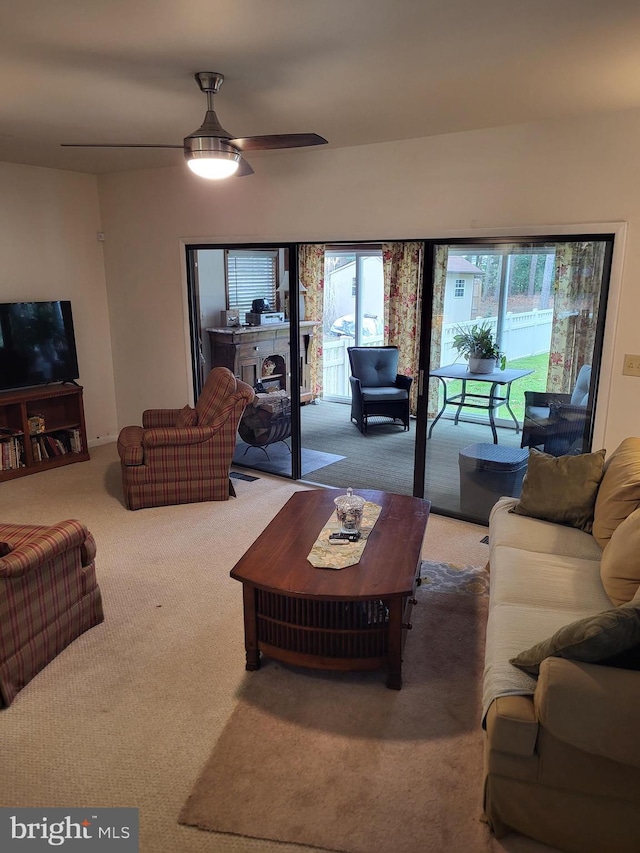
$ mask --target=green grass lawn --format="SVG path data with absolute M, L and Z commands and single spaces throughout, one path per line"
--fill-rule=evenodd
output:
M 535 372 L 516 381 L 511 386 L 510 406 L 516 417 L 521 423 L 524 415 L 524 391 L 545 391 L 546 387 L 549 358 L 549 353 L 508 361 L 506 367 L 512 369 L 530 369 Z M 491 387 L 486 383 L 467 380 L 467 393 L 475 393 L 487 395 Z M 449 397 L 459 393 L 461 389 L 461 382 L 452 381 L 449 388 Z M 509 414 L 504 406 L 495 411 L 495 417 L 510 419 Z M 463 407 L 462 412 L 467 412 L 476 416 L 482 414 L 481 410 Z M 449 406 L 446 412 L 451 413 L 455 411 L 454 406 Z M 440 396 L 440 406 L 442 403 L 442 390 Z

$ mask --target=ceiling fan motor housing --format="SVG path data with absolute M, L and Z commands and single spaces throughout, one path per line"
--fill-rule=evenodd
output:
M 228 140 L 232 138 L 231 134 L 222 127 L 210 103 L 201 126 L 191 134 L 184 138 L 184 155 L 187 160 L 214 156 L 218 159 L 227 159 L 238 162 L 241 156 L 239 148 L 230 144 Z M 217 75 L 207 73 L 207 76 L 221 78 L 223 75 Z M 209 99 L 211 90 L 206 88 Z M 206 81 L 213 86 L 213 81 Z M 198 74 L 195 78 L 200 82 Z M 220 79 L 218 86 L 222 83 Z
M 241 152 L 229 143 L 226 139 L 216 137 L 192 135 L 184 138 L 184 155 L 187 160 L 210 157 L 214 154 L 217 159 L 228 159 L 237 162 L 241 159 Z

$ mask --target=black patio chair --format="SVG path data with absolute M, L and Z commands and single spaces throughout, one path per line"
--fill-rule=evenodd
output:
M 582 453 L 585 434 L 591 415 L 588 403 L 591 375 L 591 365 L 584 365 L 579 371 L 573 393 L 534 392 L 525 391 L 525 410 L 521 443 L 521 447 L 537 447 L 554 456 Z
M 378 347 L 347 347 L 351 370 L 350 382 L 352 395 L 351 418 L 363 434 L 367 431 L 370 417 L 375 416 L 385 417 L 402 423 L 405 430 L 409 430 L 409 392 L 413 378 L 398 374 L 399 353 L 397 346 L 382 346 Z

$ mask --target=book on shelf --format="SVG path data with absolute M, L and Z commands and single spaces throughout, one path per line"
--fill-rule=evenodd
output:
M 61 455 L 66 451 L 62 449 L 62 445 L 60 441 L 51 435 L 47 435 L 45 438 L 49 451 L 49 456 L 56 456 Z
M 31 436 L 33 456 L 35 462 L 40 462 L 70 453 L 79 453 L 83 450 L 80 430 L 76 428 L 70 428 L 68 429 L 60 430 L 47 434 L 42 434 Z
M 33 437 L 31 439 L 32 450 L 32 454 L 35 462 L 41 462 L 43 457 L 42 458 L 41 448 L 37 438 Z
M 74 453 L 82 452 L 82 443 L 80 435 L 80 430 L 77 428 L 69 428 L 69 429 L 58 431 L 51 434 L 55 440 L 61 453 Z
M 7 435 L 6 433 L 0 434 L 0 470 L 10 470 L 19 468 L 25 466 L 24 452 L 24 448 L 22 440 L 22 435 L 19 431 L 16 436 Z
M 83 452 L 83 447 L 80 430 L 78 428 L 74 428 L 70 430 L 71 446 L 73 452 L 79 453 Z
M 34 458 L 38 461 L 45 461 L 51 458 L 55 455 L 53 450 L 48 441 L 48 436 L 41 435 L 32 437 L 32 445 L 34 452 Z

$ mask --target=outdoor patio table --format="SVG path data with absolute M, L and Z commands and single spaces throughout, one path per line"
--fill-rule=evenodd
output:
M 494 445 L 499 442 L 494 417 L 494 411 L 501 406 L 505 405 L 516 426 L 516 432 L 520 431 L 520 425 L 509 404 L 510 400 L 511 383 L 533 373 L 534 370 L 498 369 L 488 374 L 471 374 L 467 366 L 462 364 L 451 364 L 430 371 L 430 377 L 435 377 L 441 380 L 444 387 L 444 401 L 440 410 L 430 426 L 428 435 L 430 439 L 435 425 L 444 413 L 448 404 L 458 406 L 454 419 L 454 425 L 458 424 L 462 407 L 480 409 L 488 411 Z M 488 395 L 467 391 L 467 381 L 487 383 L 491 386 Z M 461 392 L 449 397 L 449 388 L 446 380 L 462 380 Z

